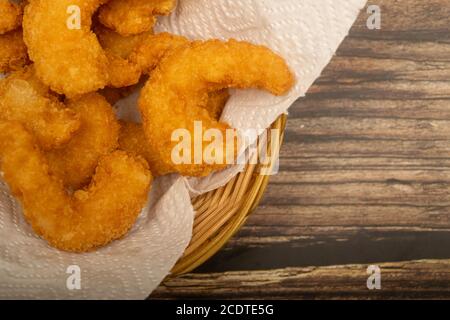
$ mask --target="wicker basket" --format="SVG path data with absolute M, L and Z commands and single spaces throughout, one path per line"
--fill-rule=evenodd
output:
M 190 244 L 183 255 L 172 270 L 172 276 L 175 276 L 187 273 L 198 267 L 210 258 L 222 248 L 226 243 L 240 228 L 245 222 L 249 215 L 258 205 L 268 184 L 270 176 L 258 174 L 262 165 L 247 165 L 246 169 L 234 178 L 226 185 L 218 189 L 193 199 L 193 205 L 196 212 L 193 231 L 193 237 Z M 272 128 L 281 130 L 280 140 L 276 143 L 268 143 L 267 148 L 272 160 L 277 158 L 284 136 L 284 131 L 286 123 L 286 116 L 282 114 L 272 126 Z M 269 165 L 271 168 L 276 163 L 273 161 Z

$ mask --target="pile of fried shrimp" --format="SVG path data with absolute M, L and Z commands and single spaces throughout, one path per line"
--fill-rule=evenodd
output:
M 229 98 L 229 88 L 258 88 L 279 96 L 287 94 L 296 81 L 284 59 L 265 47 L 235 40 L 223 41 L 216 40 L 196 41 L 168 33 L 154 33 L 153 28 L 159 16 L 170 15 L 176 7 L 176 0 L 30 0 L 24 1 L 0 0 L 0 73 L 7 75 L 0 82 L 0 170 L 12 193 L 20 202 L 26 219 L 36 233 L 57 249 L 72 252 L 92 251 L 126 235 L 147 203 L 153 178 L 169 174 L 202 177 L 227 167 L 224 163 L 175 164 L 171 156 L 174 145 L 171 135 L 177 129 L 193 131 L 195 122 L 201 121 L 205 130 L 210 128 L 225 132 L 233 129 L 219 118 Z M 140 89 L 137 107 L 142 119 L 142 124 L 118 120 L 113 104 L 135 91 Z M 234 157 L 236 150 L 224 147 L 223 157 Z

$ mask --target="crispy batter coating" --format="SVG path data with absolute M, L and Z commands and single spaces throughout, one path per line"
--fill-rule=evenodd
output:
M 150 32 L 146 32 L 141 34 L 128 36 L 123 36 L 103 26 L 97 24 L 94 28 L 100 42 L 108 57 L 110 74 L 110 87 L 117 88 L 128 87 L 138 83 L 142 74 L 149 75 L 162 59 L 169 51 L 178 47 L 190 43 L 187 38 L 167 33 L 162 33 L 154 35 Z
M 0 73 L 7 73 L 18 70 L 29 62 L 28 58 L 27 49 L 25 44 L 23 40 L 23 36 L 22 32 L 19 28 L 18 30 L 13 31 L 0 35 Z
M 168 174 L 173 172 L 172 168 L 161 161 L 157 154 L 152 151 L 146 139 L 144 131 L 142 125 L 137 123 L 121 121 L 120 125 L 121 124 L 119 140 L 119 148 L 133 155 L 142 156 L 148 163 L 150 167 L 152 174 L 156 177 Z
M 128 152 L 131 154 L 142 156 L 148 162 L 152 172 L 155 177 L 164 175 L 175 172 L 172 166 L 165 164 L 155 151 L 153 151 L 146 138 L 142 124 L 130 122 L 121 121 L 121 126 L 120 130 L 119 143 L 120 149 Z M 223 90 L 216 92 L 209 93 L 209 100 L 207 106 L 207 110 L 212 118 L 218 120 L 230 96 L 228 90 Z
M 100 43 L 103 48 L 108 51 L 120 57 L 125 59 L 129 57 L 134 48 L 141 44 L 144 40 L 151 36 L 152 36 L 152 32 L 146 32 L 136 35 L 124 36 L 110 29 L 109 29 L 98 23 L 96 23 L 94 27 L 94 31 L 97 36 Z
M 145 33 L 137 35 L 127 36 L 123 36 L 97 23 L 94 28 L 95 33 L 97 36 L 99 41 L 106 53 L 109 61 L 109 73 L 110 77 L 109 82 L 109 86 L 115 88 L 119 88 L 131 86 L 139 82 L 142 73 L 138 65 L 128 60 L 128 57 L 134 48 L 147 37 L 151 33 Z
M 147 74 L 151 73 L 161 60 L 169 51 L 188 44 L 189 42 L 188 38 L 167 33 L 161 33 L 159 34 L 147 36 L 144 40 L 137 44 L 129 55 L 129 60 L 139 66 L 143 73 Z
M 11 74 L 5 79 L 0 81 L 0 119 L 20 122 L 35 135 L 41 148 L 48 150 L 60 146 L 68 141 L 80 127 L 80 121 L 78 115 L 73 111 L 66 108 L 58 99 L 49 92 L 47 87 L 42 84 L 36 77 L 32 66 Z
M 255 88 L 264 89 L 276 95 L 282 95 L 287 93 L 294 83 L 294 77 L 283 59 L 265 47 L 253 45 L 249 43 L 232 40 L 225 42 L 213 40 L 204 42 L 197 42 L 175 49 L 165 56 L 150 78 L 143 90 L 139 102 L 139 106 L 147 139 L 152 149 L 162 160 L 167 165 L 172 165 L 177 172 L 187 176 L 205 176 L 214 171 L 225 168 L 226 164 L 209 164 L 203 161 L 196 165 L 194 141 L 199 138 L 194 136 L 194 121 L 201 121 L 204 131 L 211 129 L 218 129 L 224 137 L 229 126 L 224 123 L 220 123 L 211 117 L 205 107 L 208 101 L 208 93 L 226 88 Z M 175 164 L 172 158 L 172 152 L 177 143 L 171 141 L 172 135 L 178 129 L 185 129 L 191 133 L 192 143 L 190 164 Z M 236 147 L 225 143 L 223 152 L 224 160 L 235 156 Z
M 93 250 L 125 235 L 132 226 L 146 202 L 152 177 L 144 160 L 128 156 L 125 152 L 117 151 L 102 158 L 96 170 L 94 178 L 88 188 L 74 192 L 72 196 L 68 194 L 60 180 L 49 173 L 47 161 L 35 142 L 32 135 L 25 130 L 20 124 L 9 122 L 0 122 L 0 157 L 5 180 L 9 185 L 14 195 L 21 201 L 25 216 L 37 234 L 43 237 L 51 245 L 62 250 L 76 252 L 83 252 Z
M 107 53 L 110 61 L 111 78 L 110 79 L 111 84 L 99 92 L 106 97 L 109 102 L 113 105 L 119 100 L 129 95 L 136 87 L 137 81 L 143 75 L 149 75 L 159 63 L 166 54 L 177 47 L 188 44 L 189 40 L 185 37 L 164 33 L 154 35 L 150 32 L 137 35 L 127 36 L 123 36 L 115 32 L 100 25 L 95 25 L 95 31 L 102 46 Z
M 108 66 L 110 75 L 109 78 L 109 86 L 115 88 L 119 88 L 126 87 L 134 85 L 138 83 L 142 74 L 140 68 L 136 65 L 132 63 L 127 60 L 113 54 L 106 52 L 108 59 Z
M 118 148 L 119 123 L 116 119 L 114 112 L 110 104 L 99 94 L 94 93 L 83 96 L 82 98 L 67 103 L 68 108 L 74 111 L 80 116 L 81 122 L 81 127 L 67 144 L 61 148 L 49 151 L 45 154 L 48 161 L 50 172 L 62 180 L 65 186 L 71 189 L 76 190 L 88 184 L 94 173 L 100 158 L 110 153 Z
M 107 0 L 33 0 L 26 6 L 23 21 L 24 38 L 31 59 L 35 64 L 37 76 L 54 91 L 71 97 L 95 91 L 106 86 L 109 80 L 108 59 L 95 34 L 90 30 L 91 24 L 91 17 L 97 8 Z M 81 10 L 81 28 L 76 30 L 76 23 L 70 24 L 71 20 L 67 10 L 74 6 L 78 6 Z
M 209 96 L 206 108 L 212 118 L 218 121 L 219 121 L 220 118 L 223 112 L 224 108 L 230 97 L 230 94 L 228 89 L 224 89 L 218 91 L 209 93 L 208 97 Z
M 169 15 L 172 10 L 174 9 L 176 2 L 175 0 L 112 0 L 100 8 L 99 20 L 102 24 L 115 31 L 123 35 L 127 35 L 138 34 L 152 30 L 152 29 L 156 22 L 156 15 Z
M 5 33 L 16 29 L 20 27 L 22 21 L 23 7 L 22 5 L 14 3 L 9 0 L 0 0 L 0 35 Z
M 120 88 L 137 84 L 142 74 L 149 75 L 167 53 L 178 47 L 190 43 L 187 38 L 166 33 L 154 35 L 147 33 L 134 36 L 123 36 L 111 31 L 106 31 L 104 27 L 100 34 L 99 39 L 106 51 L 110 62 L 109 66 L 110 72 L 110 86 L 116 88 Z

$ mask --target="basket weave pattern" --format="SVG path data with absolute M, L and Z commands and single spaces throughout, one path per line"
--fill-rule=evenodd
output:
M 245 222 L 250 214 L 258 205 L 268 184 L 270 176 L 259 174 L 263 164 L 248 164 L 243 172 L 240 173 L 224 186 L 220 188 L 193 199 L 192 203 L 196 213 L 193 230 L 193 236 L 191 242 L 183 255 L 172 270 L 172 275 L 175 276 L 190 272 L 205 262 L 222 248 L 226 243 L 240 228 Z M 271 161 L 269 165 L 270 169 L 275 165 L 275 160 L 277 159 L 284 136 L 284 131 L 286 123 L 286 115 L 283 115 L 276 120 L 272 126 L 273 129 L 279 129 L 281 133 L 279 142 L 273 143 L 271 142 L 267 143 L 267 152 L 270 156 Z M 263 165 L 266 169 L 268 165 Z

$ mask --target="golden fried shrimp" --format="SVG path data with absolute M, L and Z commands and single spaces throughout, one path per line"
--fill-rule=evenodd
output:
M 168 174 L 174 172 L 171 166 L 167 165 L 153 152 L 146 139 L 144 131 L 142 125 L 137 123 L 121 121 L 120 133 L 119 138 L 119 148 L 122 150 L 134 155 L 143 157 L 148 163 L 150 167 L 152 174 L 156 177 Z
M 175 164 L 172 158 L 172 153 L 177 143 L 171 141 L 172 135 L 179 129 L 188 130 L 191 134 L 191 140 L 195 141 L 199 137 L 194 137 L 194 122 L 200 121 L 204 131 L 211 129 L 218 129 L 224 137 L 229 126 L 212 118 L 205 107 L 208 101 L 208 93 L 226 88 L 255 88 L 264 89 L 276 95 L 282 95 L 287 93 L 294 83 L 294 77 L 283 59 L 267 48 L 233 40 L 226 42 L 213 40 L 204 42 L 195 42 L 172 51 L 164 57 L 143 89 L 139 101 L 139 108 L 142 116 L 145 133 L 148 141 L 155 153 L 167 165 L 172 166 L 177 172 L 187 176 L 205 176 L 214 171 L 225 168 L 227 160 L 218 160 L 215 164 L 209 164 L 205 161 L 198 161 L 193 152 L 189 164 L 181 163 Z M 236 146 L 231 146 L 224 143 L 223 157 L 227 159 L 235 156 Z M 192 151 L 195 147 L 191 142 Z
M 103 48 L 113 54 L 122 58 L 127 59 L 133 50 L 135 48 L 139 45 L 146 39 L 152 36 L 152 32 L 147 32 L 135 35 L 125 36 L 121 35 L 113 30 L 109 29 L 98 23 L 94 27 L 94 31 L 97 36 L 100 43 Z
M 0 0 L 0 35 L 10 31 L 14 30 L 20 27 L 22 21 L 22 17 L 23 11 L 22 5 L 17 4 L 9 0 Z
M 183 37 L 165 33 L 154 35 L 150 32 L 146 32 L 141 34 L 128 36 L 123 36 L 101 25 L 96 25 L 94 29 L 102 46 L 106 53 L 109 61 L 109 68 L 110 72 L 109 87 L 116 88 L 128 87 L 138 83 L 142 74 L 150 74 L 167 52 L 180 46 L 189 43 L 189 40 Z
M 127 59 L 132 51 L 143 39 L 147 37 L 150 33 L 145 33 L 137 35 L 127 36 L 123 36 L 97 23 L 94 28 L 94 30 L 102 47 L 105 51 L 109 61 L 109 86 L 115 88 L 119 88 L 131 86 L 139 82 L 142 73 L 139 67 Z
M 78 115 L 73 111 L 66 108 L 56 97 L 49 93 L 48 88 L 41 83 L 35 76 L 32 65 L 23 70 L 13 73 L 6 78 L 0 81 L 0 119 L 20 122 L 35 135 L 42 149 L 48 150 L 60 146 L 68 141 L 80 127 L 80 121 Z
M 142 124 L 130 122 L 121 121 L 121 125 L 119 139 L 119 148 L 131 154 L 142 156 L 147 161 L 154 176 L 156 177 L 175 172 L 171 165 L 165 164 L 152 149 L 146 138 Z M 212 118 L 219 120 L 220 117 L 225 105 L 229 98 L 229 94 L 228 90 L 223 90 L 216 92 L 209 93 L 209 100 L 206 108 Z
M 152 29 L 156 22 L 156 15 L 169 15 L 174 8 L 177 0 L 112 0 L 100 8 L 99 21 L 105 26 L 123 35 L 127 35 L 138 34 L 152 30 Z
M 189 42 L 186 38 L 165 33 L 154 35 L 148 33 L 134 36 L 122 36 L 116 33 L 112 35 L 115 32 L 107 31 L 104 28 L 99 38 L 107 54 L 109 60 L 110 80 L 110 86 L 116 88 L 120 88 L 137 84 L 142 74 L 150 74 L 167 52 Z
M 230 94 L 228 89 L 219 90 L 219 91 L 209 93 L 208 97 L 209 96 L 206 108 L 212 118 L 218 121 L 219 121 L 224 109 L 224 108 L 230 97 Z
M 81 98 L 67 103 L 67 107 L 75 112 L 80 116 L 81 126 L 67 145 L 57 149 L 48 151 L 45 155 L 49 165 L 50 172 L 55 176 L 61 179 L 66 187 L 76 190 L 88 184 L 95 171 L 100 158 L 110 153 L 118 148 L 119 123 L 116 119 L 114 112 L 110 104 L 99 94 L 93 93 L 84 96 Z
M 105 245 L 112 241 L 125 235 L 135 222 L 147 199 L 152 176 L 145 161 L 138 158 L 134 158 L 121 151 L 117 151 L 101 159 L 91 183 L 86 189 L 76 191 L 72 196 L 67 193 L 61 181 L 50 174 L 45 156 L 36 145 L 32 135 L 25 130 L 20 124 L 9 122 L 0 122 L 0 158 L 5 180 L 9 185 L 14 195 L 21 201 L 25 216 L 35 232 L 44 238 L 51 245 L 62 250 L 74 252 L 86 252 Z
M 18 70 L 28 63 L 28 58 L 27 49 L 25 44 L 23 40 L 23 36 L 22 32 L 19 28 L 18 30 L 13 31 L 0 35 L 0 73 L 7 73 Z
M 91 24 L 91 17 L 100 5 L 108 0 L 33 0 L 26 6 L 23 20 L 24 40 L 27 45 L 30 58 L 35 64 L 37 76 L 54 91 L 71 97 L 95 91 L 106 86 L 109 80 L 108 59 L 95 34 L 90 30 Z M 81 9 L 81 28 L 77 29 L 76 23 L 70 24 L 69 10 L 77 7 Z
M 109 86 L 115 88 L 119 88 L 131 86 L 138 83 L 142 73 L 139 67 L 132 63 L 127 60 L 115 55 L 105 52 L 108 58 L 109 74 L 110 72 L 109 81 Z
M 149 74 L 158 65 L 161 60 L 169 51 L 188 44 L 189 40 L 185 37 L 174 35 L 167 33 L 159 33 L 161 34 L 151 35 L 147 37 L 141 42 L 135 46 L 134 50 L 129 55 L 129 60 L 140 68 L 144 74 Z

